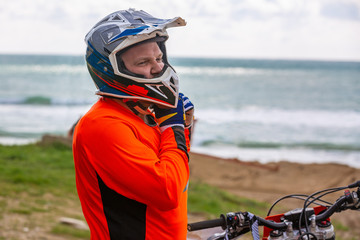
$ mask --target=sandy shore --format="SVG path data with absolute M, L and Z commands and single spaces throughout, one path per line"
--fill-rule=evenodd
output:
M 190 156 L 191 181 L 200 181 L 208 184 L 213 185 L 237 195 L 271 203 L 284 195 L 296 193 L 306 194 L 310 194 L 323 189 L 342 186 L 346 186 L 360 179 L 360 170 L 343 165 L 335 164 L 303 164 L 284 162 L 262 164 L 255 162 L 244 162 L 233 159 L 223 159 L 196 153 L 191 153 Z M 356 237 L 350 239 L 360 239 L 360 212 L 352 211 L 341 213 L 337 213 L 331 218 L 350 228 L 349 233 L 345 234 L 345 237 Z M 297 199 L 281 202 L 281 207 L 292 208 L 301 207 L 301 203 Z M 343 192 L 339 192 L 326 199 L 333 200 L 337 199 Z M 244 208 L 240 211 L 246 211 Z M 263 215 L 266 216 L 266 211 Z
M 195 153 L 191 153 L 190 163 L 191 177 L 194 180 L 200 180 L 210 184 L 245 196 L 254 197 L 259 193 L 259 199 L 264 200 L 272 200 L 265 195 L 274 196 L 279 196 L 295 192 L 310 193 L 327 188 L 347 185 L 355 181 L 360 180 L 360 169 L 351 168 L 345 165 L 335 164 L 302 164 L 286 162 L 282 162 L 263 164 L 256 162 L 245 162 L 234 159 L 224 159 Z

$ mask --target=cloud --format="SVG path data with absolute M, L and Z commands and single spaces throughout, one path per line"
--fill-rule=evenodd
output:
M 360 55 L 360 24 L 356 21 L 336 21 L 339 19 L 330 19 L 319 14 L 325 1 L 310 1 L 302 0 L 300 1 L 238 1 L 226 12 L 219 10 L 222 14 L 231 16 L 227 18 L 221 17 L 220 14 L 214 17 L 214 23 L 212 27 L 204 27 L 205 21 L 196 26 L 197 29 L 202 29 L 203 33 L 198 39 L 202 42 L 209 42 L 213 43 L 208 53 L 208 57 L 215 53 L 218 55 L 236 57 L 236 56 L 262 58 L 260 57 L 275 58 L 300 58 L 323 59 L 359 59 Z M 209 35 L 213 39 L 206 39 Z M 204 46 L 197 46 L 201 49 Z
M 359 21 L 360 17 L 359 6 L 353 2 L 333 2 L 322 5 L 321 14 L 326 17 L 339 19 L 348 20 L 352 20 Z
M 169 53 L 175 56 L 220 57 L 284 58 L 353 59 L 360 60 L 360 21 L 359 16 L 360 2 L 355 0 L 225 0 L 220 2 L 216 0 L 185 0 L 181 1 L 153 0 L 125 0 L 119 1 L 105 0 L 101 1 L 89 0 L 85 2 L 81 0 L 35 0 L 31 1 L 20 0 L 16 1 L 4 1 L 0 10 L 0 21 L 2 32 L 2 36 L 0 47 L 0 53 L 32 53 L 83 54 L 85 47 L 83 39 L 85 35 L 95 23 L 111 12 L 132 7 L 145 10 L 156 17 L 170 18 L 180 16 L 186 19 L 188 23 L 187 27 L 173 29 L 169 29 L 170 37 L 168 44 Z

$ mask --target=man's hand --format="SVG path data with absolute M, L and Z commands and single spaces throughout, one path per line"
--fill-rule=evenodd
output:
M 184 106 L 182 96 L 184 95 L 180 93 L 179 96 L 178 103 L 176 108 L 161 108 L 156 105 L 154 107 L 155 116 L 159 125 L 161 133 L 162 132 L 169 127 L 178 126 L 184 128 L 185 121 Z
M 189 99 L 189 98 L 180 93 L 179 96 L 178 103 L 176 108 L 161 108 L 155 104 L 154 108 L 155 116 L 159 125 L 161 132 L 163 132 L 166 128 L 170 127 L 177 126 L 188 128 L 192 127 L 194 119 L 194 106 Z

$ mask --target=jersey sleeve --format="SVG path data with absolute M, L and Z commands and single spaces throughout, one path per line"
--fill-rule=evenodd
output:
M 189 175 L 188 159 L 185 136 L 182 129 L 170 128 L 162 133 L 160 141 L 159 152 L 154 151 L 151 147 L 142 142 L 138 139 L 136 130 L 127 124 L 117 121 L 113 121 L 92 132 L 91 140 L 86 148 L 86 153 L 96 172 L 108 187 L 125 196 L 148 205 L 149 204 L 162 210 L 169 210 L 177 207 L 181 194 L 186 187 L 188 181 Z
M 192 131 L 192 127 L 188 128 L 185 128 L 184 131 L 185 139 L 187 150 L 187 152 L 190 152 L 191 144 Z

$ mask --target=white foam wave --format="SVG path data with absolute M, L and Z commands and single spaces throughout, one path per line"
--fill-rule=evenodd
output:
M 40 135 L 46 133 L 66 133 L 74 123 L 78 120 L 81 115 L 85 114 L 90 107 L 89 105 L 69 106 L 60 105 L 56 106 L 47 105 L 34 107 L 30 105 L 15 105 L 10 104 L 6 105 L 1 105 L 0 110 L 0 115 L 5 117 L 0 119 L 0 130 L 3 129 L 3 131 L 14 134 L 23 133 L 39 134 Z
M 201 109 L 197 110 L 196 115 L 199 121 L 214 124 L 238 122 L 256 123 L 266 125 L 283 125 L 299 127 L 303 126 L 314 127 L 323 127 L 330 128 L 328 127 L 349 128 L 360 128 L 360 113 L 353 111 L 337 111 L 315 110 L 292 110 L 272 109 L 268 109 L 256 107 L 246 107 L 238 110 L 230 109 L 226 110 L 216 109 Z
M 200 147 L 194 146 L 191 151 L 223 158 L 234 159 L 232 158 L 238 159 L 244 161 L 257 161 L 261 163 L 277 162 L 282 161 L 287 161 L 306 164 L 311 163 L 336 163 L 350 166 L 356 168 L 360 168 L 360 152 L 358 151 L 346 152 L 348 151 L 327 151 L 323 150 L 301 149 L 289 149 L 285 148 L 279 149 L 256 149 L 238 148 L 234 146 L 222 146 Z
M 87 73 L 87 69 L 86 69 L 85 65 L 73 65 L 63 64 L 60 64 L 56 65 L 0 65 L 0 70 L 5 71 L 9 73 L 60 73 L 64 74 L 69 73 Z
M 1 136 L 0 139 L 0 144 L 3 145 L 23 145 L 37 142 L 40 139 L 32 138 L 25 138 L 9 137 L 5 137 Z
M 249 75 L 262 74 L 266 73 L 266 70 L 260 69 L 251 68 L 231 67 L 191 67 L 175 66 L 176 71 L 180 74 L 202 75 L 207 75 L 211 76 L 218 75 L 236 75 L 234 76 L 243 75 Z

